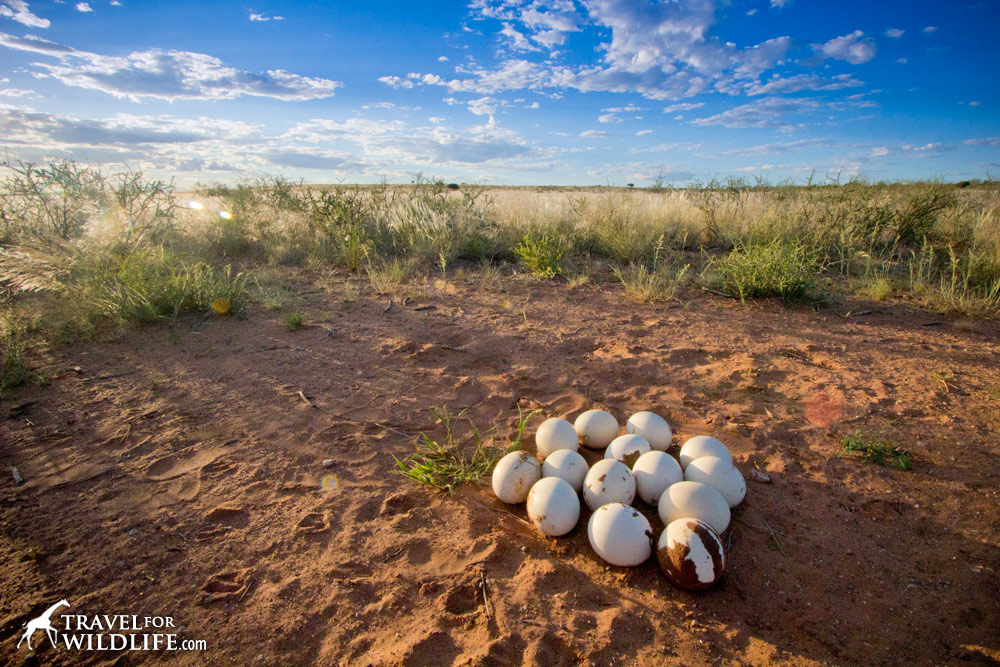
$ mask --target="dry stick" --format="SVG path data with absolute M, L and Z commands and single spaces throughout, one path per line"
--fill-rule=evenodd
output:
M 764 524 L 778 548 L 782 555 L 787 557 L 787 554 L 784 550 L 776 532 L 765 519 Z
M 480 580 L 485 609 L 488 622 L 488 627 L 491 622 L 495 622 L 491 609 L 487 586 L 485 578 L 485 566 L 480 572 Z
M 738 297 L 719 291 L 715 290 L 705 287 L 701 287 L 701 289 L 707 292 L 717 295 L 729 298 L 737 299 Z
M 110 379 L 128 376 L 132 375 L 138 372 L 134 370 L 120 373 L 85 378 L 81 381 L 88 382 Z

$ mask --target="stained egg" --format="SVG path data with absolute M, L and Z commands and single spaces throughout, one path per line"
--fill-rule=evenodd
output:
M 556 537 L 564 535 L 572 530 L 577 524 L 580 513 L 580 502 L 576 491 L 563 479 L 556 477 L 545 477 L 534 484 L 528 494 L 526 508 L 529 519 L 543 534 Z
M 685 479 L 689 481 L 701 482 L 711 486 L 718 490 L 726 500 L 730 508 L 734 508 L 740 504 L 746 495 L 746 486 L 744 478 L 737 468 L 729 461 L 716 457 L 700 457 L 690 462 L 685 471 Z
M 594 409 L 585 412 L 578 416 L 574 423 L 574 427 L 579 436 L 579 440 L 585 447 L 598 449 L 607 447 L 610 442 L 618 435 L 619 425 L 615 417 L 604 410 Z
M 583 485 L 584 479 L 588 471 L 588 465 L 585 459 L 577 451 L 562 449 L 552 453 L 547 457 L 542 465 L 542 478 L 554 477 L 563 479 L 573 488 L 575 492 L 579 493 Z
M 605 452 L 605 459 L 614 459 L 620 461 L 626 465 L 631 469 L 638 458 L 643 454 L 650 451 L 650 444 L 646 439 L 641 436 L 633 434 L 627 434 L 618 437 L 611 441 Z
M 722 577 L 725 566 L 724 546 L 717 532 L 706 523 L 692 518 L 682 518 L 669 523 L 661 534 L 657 544 L 657 559 L 661 569 L 672 584 L 684 590 L 693 591 L 705 590 L 715 585 Z
M 540 459 L 544 460 L 548 455 L 557 450 L 566 449 L 577 451 L 579 447 L 578 435 L 572 424 L 562 418 L 549 418 L 538 427 L 535 437 L 537 452 Z
M 537 460 L 525 451 L 518 451 L 507 454 L 499 461 L 494 469 L 492 476 L 492 484 L 493 490 L 498 499 L 505 503 L 512 504 L 520 503 L 525 501 L 531 488 L 541 477 L 541 467 Z
M 640 565 L 648 559 L 651 553 L 654 534 L 647 519 L 635 509 L 620 503 L 610 503 L 602 506 L 592 514 L 588 523 L 588 538 L 593 549 L 602 559 L 613 565 L 627 567 Z
M 693 518 L 708 524 L 717 532 L 721 534 L 728 527 L 731 517 L 730 508 L 727 501 L 718 490 L 704 483 L 689 481 L 680 481 L 667 488 L 661 495 L 657 504 L 658 513 L 665 526 L 680 518 Z
M 672 439 L 672 432 L 666 420 L 653 412 L 643 411 L 630 416 L 626 424 L 626 433 L 639 435 L 645 438 L 653 450 L 666 451 L 670 446 Z
M 706 456 L 712 456 L 732 462 L 731 453 L 724 443 L 711 436 L 699 435 L 688 439 L 681 448 L 679 455 L 680 464 L 682 469 L 686 469 L 689 463 L 695 459 Z
M 636 487 L 635 480 L 629 468 L 622 463 L 614 459 L 604 459 L 594 464 L 586 475 L 582 489 L 584 500 L 588 508 L 593 511 L 605 504 L 616 503 L 630 505 L 634 498 Z
M 659 501 L 660 497 L 667 488 L 683 480 L 683 473 L 679 464 L 674 458 L 665 452 L 654 450 L 641 454 L 632 466 L 632 473 L 636 483 L 637 494 L 648 504 L 656 506 Z

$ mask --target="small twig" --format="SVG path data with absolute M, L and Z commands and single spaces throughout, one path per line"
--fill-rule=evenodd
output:
M 313 408 L 317 407 L 304 393 L 301 389 L 297 393 L 298 397 L 308 406 Z
M 85 378 L 81 381 L 88 382 L 97 381 L 116 378 L 128 376 L 132 375 L 139 372 L 135 370 L 125 372 L 92 377 L 88 378 Z
M 485 575 L 485 567 L 480 572 L 480 581 L 483 598 L 488 624 L 494 622 L 495 622 L 491 608 Z
M 787 554 L 784 550 L 776 532 L 765 519 L 765 526 L 782 555 L 787 557 Z
M 170 533 L 178 536 L 182 538 L 185 542 L 189 541 L 187 536 L 183 533 L 179 531 L 172 531 L 174 532 Z
M 926 323 L 925 322 L 922 326 L 928 327 L 930 326 L 934 326 L 941 325 L 944 323 L 940 320 L 936 320 Z
M 719 291 L 715 290 L 705 287 L 700 288 L 705 291 L 716 295 L 721 296 L 728 298 L 737 299 L 738 297 Z
M 241 602 L 246 595 L 253 586 L 255 582 L 252 578 L 246 587 L 237 600 Z

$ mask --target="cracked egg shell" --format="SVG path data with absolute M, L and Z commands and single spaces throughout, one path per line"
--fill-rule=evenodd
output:
M 744 499 L 746 492 L 745 480 L 739 470 L 729 461 L 716 457 L 700 457 L 690 462 L 685 471 L 685 480 L 705 483 L 717 489 L 726 500 L 731 509 L 737 507 Z
M 681 448 L 679 458 L 682 469 L 686 469 L 689 463 L 694 460 L 706 456 L 711 456 L 732 462 L 731 453 L 725 444 L 711 436 L 699 435 L 688 439 Z
M 584 480 L 583 491 L 584 500 L 588 508 L 593 511 L 602 506 L 611 503 L 630 505 L 634 498 L 636 489 L 635 480 L 630 470 L 625 464 L 614 459 L 604 459 L 594 464 L 588 472 Z
M 536 446 L 538 457 L 543 460 L 554 451 L 565 449 L 577 451 L 579 447 L 578 435 L 572 424 L 561 418 L 548 418 L 538 428 L 535 435 Z
M 495 495 L 503 502 L 509 504 L 517 504 L 525 501 L 531 488 L 541 477 L 541 467 L 537 460 L 525 451 L 516 451 L 506 455 L 497 463 L 492 475 L 492 485 Z
M 672 584 L 686 591 L 701 591 L 712 587 L 721 579 L 725 566 L 724 546 L 717 532 L 704 522 L 691 518 L 684 518 L 670 522 L 663 531 L 657 543 L 657 559 L 661 569 Z
M 683 518 L 694 518 L 710 525 L 720 535 L 729 525 L 731 518 L 731 512 L 727 501 L 718 490 L 704 483 L 689 481 L 681 481 L 672 485 L 663 492 L 657 505 L 658 513 L 664 525 L 668 525 L 673 521 Z
M 626 433 L 639 435 L 646 439 L 653 450 L 666 451 L 670 447 L 672 439 L 672 431 L 665 419 L 655 413 L 647 411 L 641 411 L 631 416 L 626 423 Z
M 679 464 L 674 458 L 665 452 L 654 450 L 641 454 L 632 466 L 632 473 L 636 481 L 637 494 L 647 503 L 653 506 L 657 505 L 662 494 L 669 487 L 683 480 L 683 473 Z
M 652 551 L 652 541 L 655 537 L 648 521 L 643 515 L 633 508 L 620 503 L 610 503 L 602 506 L 592 514 L 588 523 L 588 538 L 593 549 L 603 560 L 615 566 L 628 567 L 640 565 L 648 559 Z
M 555 451 L 547 457 L 542 465 L 542 478 L 554 477 L 563 479 L 573 488 L 575 492 L 579 493 L 583 485 L 584 479 L 588 471 L 588 465 L 585 459 L 576 451 L 566 449 Z
M 619 425 L 615 417 L 606 411 L 597 409 L 593 409 L 580 414 L 574 422 L 574 427 L 579 436 L 579 440 L 585 447 L 597 449 L 605 448 L 618 435 Z
M 641 455 L 651 450 L 649 442 L 641 436 L 633 434 L 627 434 L 618 437 L 611 441 L 605 452 L 605 459 L 614 459 L 620 461 L 626 465 L 631 469 Z
M 545 477 L 534 484 L 528 495 L 526 508 L 529 519 L 545 535 L 556 537 L 564 535 L 572 530 L 577 524 L 580 513 L 580 503 L 577 493 L 568 482 L 558 477 Z

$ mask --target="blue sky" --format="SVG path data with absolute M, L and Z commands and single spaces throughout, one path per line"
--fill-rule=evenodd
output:
M 192 2 L 0 0 L 0 148 L 8 159 L 68 157 L 94 164 L 128 163 L 154 175 L 175 177 L 180 186 L 270 173 L 311 182 L 408 182 L 415 172 L 454 181 L 500 184 L 650 184 L 659 174 L 674 185 L 732 175 L 804 182 L 815 171 L 817 181 L 838 172 L 878 180 L 941 178 L 952 180 L 1000 175 L 1000 2 L 993 0 L 918 1 L 706 0 L 645 2 L 620 0 L 473 0 L 463 3 Z

